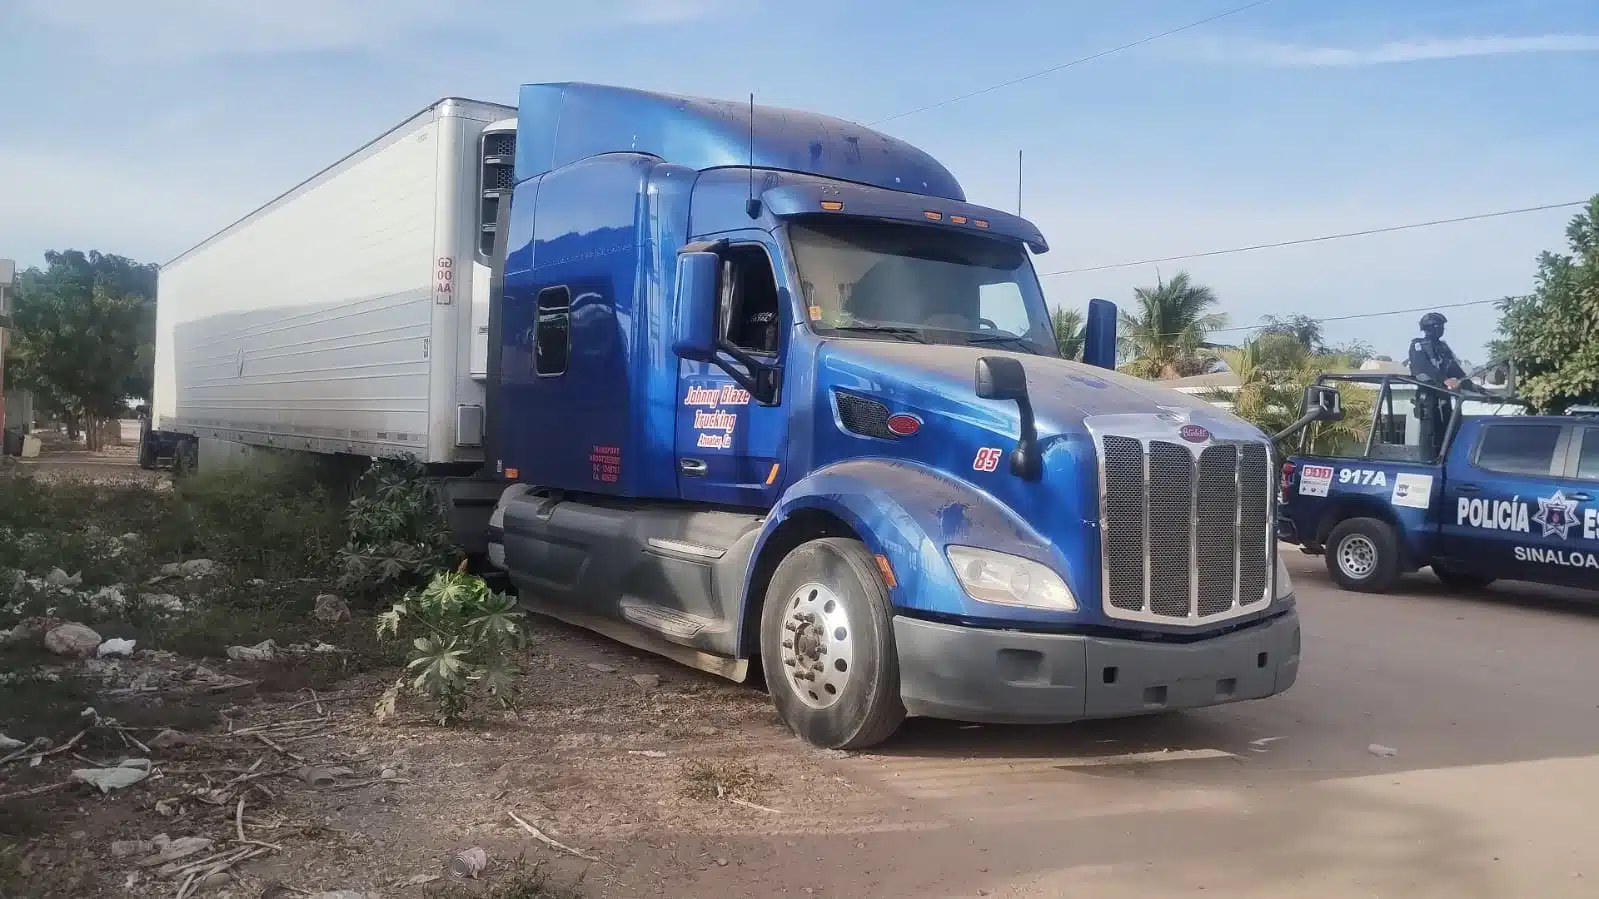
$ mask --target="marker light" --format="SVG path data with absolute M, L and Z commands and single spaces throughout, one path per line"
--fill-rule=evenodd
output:
M 1293 589 L 1290 576 L 1280 553 L 1276 559 L 1274 601 L 1285 599 L 1293 594 Z
M 974 226 L 980 229 L 988 229 L 990 225 L 987 220 L 979 219 L 975 219 L 973 222 Z
M 905 437 L 915 435 L 919 430 L 922 423 L 920 419 L 907 413 L 897 413 L 888 418 L 886 424 L 889 431 L 897 436 Z
M 819 204 L 824 211 L 841 211 L 845 205 L 840 201 L 832 201 L 824 200 Z
M 961 215 L 951 215 L 950 221 L 954 224 L 965 225 L 968 221 L 968 217 Z
M 1062 611 L 1076 611 L 1078 607 L 1073 596 L 1060 576 L 1047 566 L 1020 557 L 979 548 L 953 545 L 947 548 L 947 556 L 963 589 L 972 599 L 992 604 Z
M 928 210 L 924 212 L 924 216 L 931 221 L 941 221 L 943 217 L 942 213 L 935 211 Z

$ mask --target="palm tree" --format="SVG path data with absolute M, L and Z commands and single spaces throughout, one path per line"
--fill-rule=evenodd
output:
M 1202 395 L 1209 401 L 1230 403 L 1234 413 L 1272 436 L 1298 419 L 1303 390 L 1324 373 L 1352 369 L 1349 359 L 1332 354 L 1312 355 L 1306 353 L 1285 363 L 1273 359 L 1270 349 L 1258 341 L 1247 341 L 1240 348 L 1220 350 L 1218 355 L 1238 380 L 1237 391 L 1211 390 Z M 1310 451 L 1318 453 L 1332 453 L 1364 442 L 1370 421 L 1372 396 L 1368 390 L 1355 389 L 1342 391 L 1343 421 L 1312 425 Z M 1300 439 L 1296 436 L 1279 444 L 1278 451 L 1285 456 L 1297 450 Z
M 1072 360 L 1079 360 L 1082 354 L 1085 337 L 1084 315 L 1081 310 L 1058 307 L 1051 312 L 1051 326 L 1060 355 L 1064 358 Z
M 1135 310 L 1122 312 L 1120 350 L 1133 359 L 1125 368 L 1132 373 L 1148 379 L 1178 377 L 1201 373 L 1215 355 L 1205 352 L 1213 347 L 1208 340 L 1210 332 L 1227 325 L 1227 315 L 1210 311 L 1219 302 L 1211 288 L 1194 283 L 1186 272 L 1179 272 L 1169 281 L 1160 278 L 1155 287 L 1134 288 Z

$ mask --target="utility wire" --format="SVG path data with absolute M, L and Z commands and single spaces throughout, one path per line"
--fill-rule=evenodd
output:
M 1430 305 L 1419 307 L 1315 318 L 1309 320 L 1320 324 L 1395 315 L 1422 313 L 1439 310 L 1489 305 L 1499 303 L 1502 299 L 1492 299 Z M 1250 326 L 1234 326 L 1207 330 L 1206 334 L 1231 333 L 1243 331 L 1258 331 L 1273 327 L 1270 325 L 1254 325 Z
M 1265 5 L 1273 0 L 1255 0 L 1255 1 L 1214 15 L 1124 44 L 957 96 L 870 122 L 868 126 L 875 126 L 946 106 L 1073 67 L 1133 48 Z
M 1431 312 L 1442 309 L 1450 309 L 1499 304 L 1503 299 L 1488 299 L 1439 304 L 1409 308 L 1315 318 L 1307 318 L 1311 322 L 1319 324 L 1397 315 Z M 1247 325 L 1207 329 L 1205 335 L 1228 333 L 1263 331 L 1275 326 L 1268 324 Z M 1180 334 L 1158 334 L 1156 337 L 1176 337 Z
M 1442 219 L 1269 243 L 1157 258 L 1040 273 L 1041 278 L 1094 272 L 1234 254 L 1396 232 L 1537 212 L 1588 205 L 1585 200 L 1520 208 Z

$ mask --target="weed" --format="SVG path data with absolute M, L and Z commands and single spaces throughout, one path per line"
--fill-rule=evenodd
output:
M 735 762 L 716 762 L 693 760 L 684 764 L 682 769 L 683 793 L 690 798 L 702 801 L 711 801 L 723 798 L 733 798 L 751 801 L 758 800 L 770 785 L 771 777 L 754 765 Z
M 275 580 L 324 575 L 334 562 L 338 548 L 344 541 L 343 514 L 319 480 L 316 467 L 306 461 L 265 457 L 248 468 L 204 473 L 178 480 L 179 514 L 170 517 L 168 526 L 189 554 L 218 560 L 240 577 Z
M 414 635 L 407 671 L 410 691 L 433 704 L 440 723 L 448 723 L 460 715 L 473 684 L 481 684 L 485 691 L 509 705 L 515 690 L 510 654 L 524 643 L 523 617 L 513 597 L 491 591 L 482 578 L 461 570 L 436 575 L 426 588 L 411 593 L 378 618 L 377 635 L 399 639 L 402 629 Z M 400 678 L 380 699 L 377 710 L 380 717 L 391 716 L 407 680 Z
M 411 586 L 449 568 L 456 554 L 450 538 L 442 500 L 426 480 L 422 466 L 410 461 L 382 460 L 373 463 L 356 483 L 356 494 L 349 504 L 346 517 L 348 539 L 338 554 L 342 589 L 376 591 L 386 588 Z

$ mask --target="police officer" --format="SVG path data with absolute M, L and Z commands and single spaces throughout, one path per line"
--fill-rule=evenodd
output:
M 1423 384 L 1454 390 L 1471 384 L 1452 350 L 1442 338 L 1447 320 L 1441 313 L 1431 312 L 1423 316 L 1419 323 L 1423 337 L 1412 339 L 1409 349 L 1409 366 L 1412 377 Z M 1418 388 L 1414 401 L 1415 415 L 1419 419 L 1421 444 L 1435 455 L 1441 452 L 1453 406 L 1453 400 L 1444 393 Z
M 1412 376 L 1424 383 L 1443 386 L 1453 391 L 1467 377 L 1453 351 L 1442 338 L 1447 320 L 1441 313 L 1431 312 L 1422 317 L 1419 323 L 1423 336 L 1412 340 L 1409 349 L 1409 366 Z

